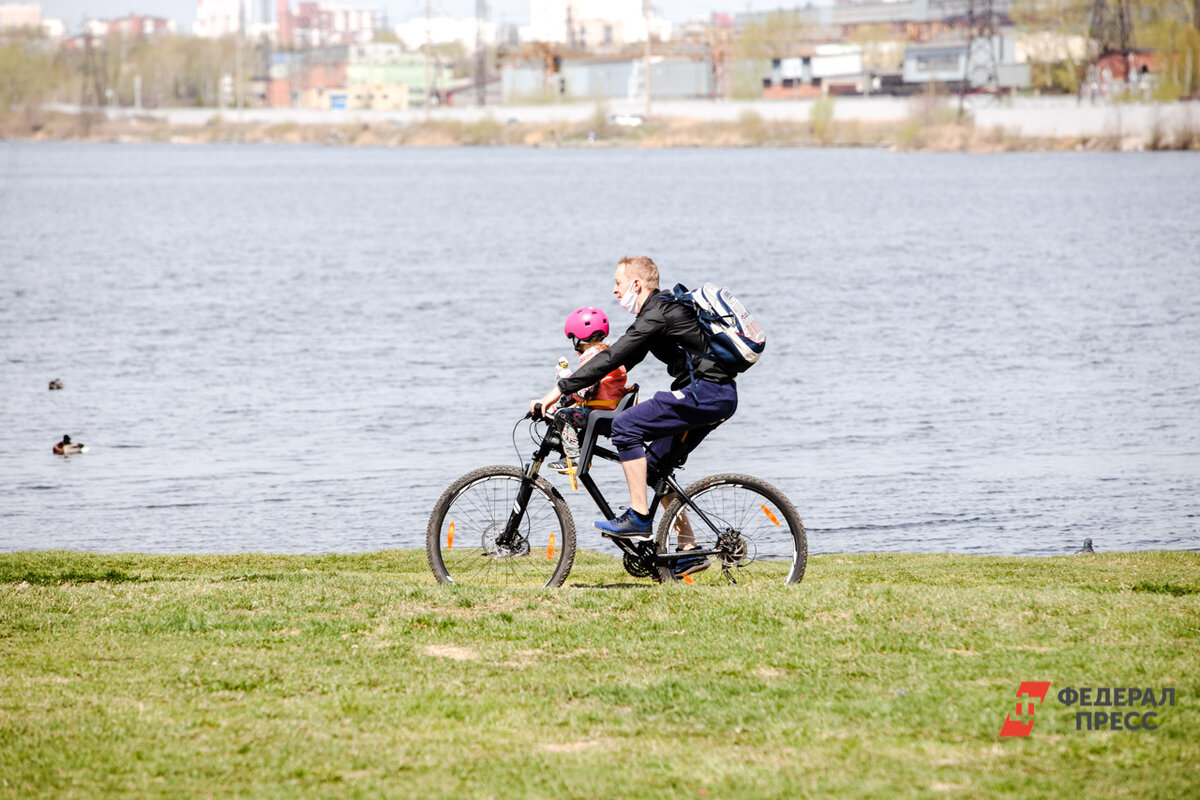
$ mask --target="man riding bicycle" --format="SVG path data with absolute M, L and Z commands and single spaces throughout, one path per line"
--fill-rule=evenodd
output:
M 673 300 L 670 292 L 659 292 L 659 271 L 650 257 L 623 257 L 615 271 L 613 292 L 622 307 L 637 317 L 634 323 L 609 349 L 597 355 L 530 406 L 549 407 L 562 396 L 590 386 L 618 367 L 632 368 L 650 354 L 664 363 L 673 379 L 671 391 L 656 393 L 654 397 L 619 414 L 613 421 L 611 438 L 620 458 L 630 494 L 629 509 L 619 517 L 594 523 L 606 535 L 633 541 L 649 541 L 652 537 L 653 520 L 647 499 L 648 477 L 658 477 L 654 470 L 664 461 L 679 437 L 679 451 L 684 459 L 716 426 L 730 417 L 737 408 L 736 374 L 719 364 L 708 352 L 708 342 L 693 310 Z

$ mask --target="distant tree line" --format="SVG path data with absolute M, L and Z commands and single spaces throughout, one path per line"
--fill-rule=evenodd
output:
M 0 43 L 0 113 L 16 111 L 30 103 L 60 102 L 86 105 L 135 105 L 140 79 L 140 102 L 147 108 L 175 106 L 217 106 L 223 76 L 236 74 L 238 47 L 233 37 L 216 40 L 182 36 L 158 38 L 95 37 L 74 39 L 70 47 L 56 46 L 41 36 L 29 32 L 10 35 Z M 249 76 L 263 72 L 265 51 L 258 45 L 247 43 L 242 53 L 244 75 Z

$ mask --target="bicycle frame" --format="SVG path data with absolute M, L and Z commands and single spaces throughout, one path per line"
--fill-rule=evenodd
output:
M 548 427 L 525 472 L 513 507 L 503 532 L 497 539 L 497 544 L 510 547 L 520 539 L 519 529 L 542 464 L 551 453 L 562 450 L 561 429 L 564 422 L 554 418 L 542 418 L 548 423 Z M 680 453 L 677 447 L 673 447 L 666 457 L 667 472 L 655 483 L 654 496 L 648 507 L 652 516 L 667 495 L 674 494 L 714 532 L 719 534 L 721 530 L 705 512 L 693 502 L 674 478 L 674 470 Z M 614 451 L 593 442 L 586 452 L 587 457 L 575 476 L 607 520 L 616 517 L 590 473 L 591 458 L 598 457 L 607 461 L 620 462 L 619 455 Z M 721 555 L 720 549 L 696 549 L 681 553 L 647 553 L 641 544 L 614 537 L 612 542 L 625 553 L 640 559 L 644 559 L 657 566 L 670 566 L 680 559 Z

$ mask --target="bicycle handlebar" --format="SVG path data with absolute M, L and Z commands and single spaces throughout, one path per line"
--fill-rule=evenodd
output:
M 532 419 L 535 421 L 542 421 L 551 422 L 551 417 L 545 414 L 541 403 L 536 403 L 533 411 L 525 414 L 523 419 Z M 564 396 L 558 403 L 558 408 L 566 408 L 574 405 L 578 402 L 573 396 Z

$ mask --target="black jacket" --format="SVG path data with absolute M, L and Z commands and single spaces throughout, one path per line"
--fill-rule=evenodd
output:
M 661 292 L 648 297 L 633 324 L 611 347 L 595 356 L 571 375 L 558 381 L 558 388 L 566 395 L 596 383 L 619 366 L 631 368 L 641 362 L 649 353 L 667 365 L 668 372 L 674 379 L 671 389 L 678 389 L 690 383 L 692 377 L 716 383 L 729 383 L 736 377 L 705 354 L 709 348 L 694 311 L 673 300 L 670 292 Z M 689 358 L 692 368 L 689 372 Z

